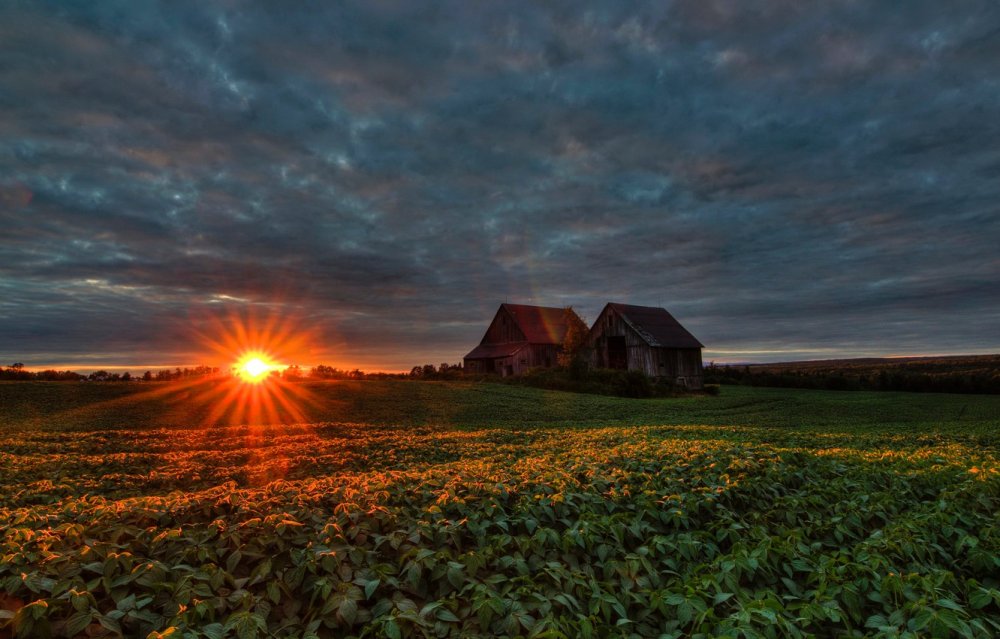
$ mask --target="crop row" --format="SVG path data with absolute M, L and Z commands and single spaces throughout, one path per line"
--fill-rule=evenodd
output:
M 1000 531 L 995 514 L 1000 503 L 1000 474 L 991 451 L 974 452 L 962 443 L 881 439 L 863 444 L 833 437 L 811 443 L 769 432 L 749 438 L 714 429 L 710 440 L 701 429 L 647 428 L 514 433 L 499 431 L 352 431 L 338 446 L 391 450 L 399 457 L 364 469 L 365 457 L 327 469 L 294 461 L 300 480 L 280 479 L 257 487 L 234 483 L 150 496 L 149 476 L 136 477 L 133 488 L 88 491 L 85 483 L 115 476 L 118 461 L 109 458 L 110 473 L 100 475 L 101 462 L 76 455 L 83 478 L 52 482 L 51 493 L 35 492 L 0 512 L 0 624 L 19 636 L 182 636 L 186 637 L 499 636 L 732 636 L 990 636 L 1000 632 Z M 258 460 L 310 458 L 311 437 L 282 442 L 278 436 Z M 189 480 L 165 467 L 162 489 L 184 488 Z M 221 477 L 223 466 L 206 462 L 201 469 L 212 482 Z M 210 453 L 192 446 L 187 452 L 232 462 L 223 449 Z M 181 440 L 176 451 L 144 451 L 157 458 L 184 452 Z
M 199 491 L 231 481 L 242 487 L 257 487 L 278 479 L 305 479 L 345 472 L 420 469 L 436 464 L 475 459 L 503 463 L 544 452 L 551 455 L 576 455 L 579 450 L 601 449 L 644 441 L 680 440 L 695 443 L 753 443 L 781 449 L 807 450 L 819 455 L 847 456 L 874 462 L 892 462 L 897 470 L 951 465 L 963 468 L 996 466 L 996 442 L 991 436 L 962 434 L 877 434 L 804 432 L 783 429 L 682 426 L 617 428 L 480 429 L 400 428 L 323 423 L 285 426 L 178 429 L 101 430 L 85 432 L 19 432 L 0 439 L 0 508 L 56 502 L 66 498 L 93 494 L 120 497 L 165 494 L 173 490 Z

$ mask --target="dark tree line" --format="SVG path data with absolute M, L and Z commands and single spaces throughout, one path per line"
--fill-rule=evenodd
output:
M 322 365 L 318 365 L 309 370 L 309 378 L 313 379 L 330 380 L 364 379 L 367 374 L 359 369 L 350 370 L 344 370 L 329 366 Z M 293 379 L 302 377 L 299 367 L 295 366 L 291 366 L 283 372 L 283 377 Z M 288 373 L 295 369 L 290 377 Z
M 122 373 L 99 370 L 86 375 L 70 371 L 45 370 L 41 371 L 28 371 L 22 363 L 16 363 L 0 370 L 0 380 L 41 381 L 145 382 L 167 382 L 197 378 L 237 376 L 235 369 L 227 374 L 216 367 L 202 366 L 146 371 L 140 375 L 134 375 L 127 371 Z M 357 368 L 351 370 L 318 364 L 307 371 L 298 365 L 290 365 L 282 370 L 272 370 L 268 376 L 288 381 L 329 380 L 400 379 L 441 380 L 459 379 L 465 376 L 463 365 L 444 362 L 439 365 L 427 364 L 413 367 L 409 373 L 368 372 Z
M 199 378 L 225 378 L 238 375 L 235 370 L 227 373 L 216 367 L 202 366 L 168 369 L 156 371 L 147 370 L 142 375 L 134 375 L 127 371 L 122 373 L 99 370 L 86 375 L 67 370 L 63 371 L 50 370 L 36 371 L 27 370 L 23 363 L 18 362 L 4 368 L 0 368 L 0 380 L 29 381 L 82 381 L 105 382 L 168 382 Z M 282 370 L 272 370 L 269 376 L 289 381 L 320 380 L 349 380 L 410 378 L 412 374 L 402 373 L 367 372 L 357 368 L 350 370 L 344 370 L 324 365 L 319 365 L 305 371 L 298 365 L 293 364 Z M 426 378 L 440 378 L 434 366 L 429 365 L 415 369 L 434 371 Z M 444 365 L 451 371 L 461 371 L 461 365 Z
M 846 367 L 842 370 L 781 369 L 774 367 L 752 366 L 718 366 L 711 364 L 705 368 L 705 383 L 826 390 L 932 392 L 971 394 L 1000 394 L 1000 368 L 985 367 L 972 370 L 952 369 L 938 365 L 930 366 L 920 364 L 875 366 L 864 368 Z
M 411 370 L 408 376 L 412 379 L 437 380 L 455 379 L 463 376 L 464 370 L 462 364 L 451 364 L 444 362 L 437 367 L 432 364 L 427 364 L 420 366 L 414 366 Z
M 9 380 L 28 381 L 32 380 L 43 381 L 75 381 L 83 378 L 84 376 L 69 370 L 61 371 L 50 369 L 39 371 L 30 371 L 26 370 L 23 363 L 18 362 L 0 370 L 0 380 Z
M 184 368 L 166 369 L 155 372 L 147 371 L 140 376 L 134 375 L 127 371 L 121 373 L 104 370 L 99 370 L 86 375 L 67 370 L 63 371 L 52 370 L 32 371 L 27 370 L 23 363 L 18 362 L 0 370 L 0 380 L 33 381 L 93 381 L 97 382 L 172 381 L 194 378 L 218 376 L 221 372 L 217 367 L 199 366 L 192 368 Z
M 146 371 L 141 378 L 144 381 L 173 381 L 193 378 L 212 377 L 221 375 L 219 367 L 199 366 L 191 368 L 176 368 L 172 371 L 168 369 L 164 369 L 154 373 L 151 371 Z

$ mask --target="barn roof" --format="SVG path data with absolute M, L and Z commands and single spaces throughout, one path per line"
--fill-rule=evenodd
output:
M 491 344 L 481 344 L 466 355 L 464 359 L 490 359 L 511 356 L 524 347 L 528 345 L 528 342 L 511 342 L 513 343 Z
M 616 303 L 610 303 L 606 306 L 615 309 L 630 326 L 651 346 L 656 347 L 679 348 L 703 348 L 704 346 L 689 332 L 664 308 L 640 306 Z
M 546 307 L 504 303 L 501 307 L 510 313 L 529 343 L 540 344 L 562 344 L 567 328 L 565 309 L 554 307 Z

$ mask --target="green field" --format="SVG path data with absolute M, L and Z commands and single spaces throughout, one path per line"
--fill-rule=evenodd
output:
M 160 384 L 0 383 L 0 636 L 412 637 L 477 636 L 597 637 L 1000 636 L 1000 397 L 724 387 L 720 397 L 638 400 L 552 392 L 506 385 L 393 381 L 302 383 L 292 406 L 277 406 L 270 424 L 244 424 L 238 405 L 219 413 L 209 381 L 195 386 Z

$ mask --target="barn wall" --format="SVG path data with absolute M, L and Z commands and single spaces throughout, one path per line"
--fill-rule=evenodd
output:
M 628 370 L 640 370 L 652 377 L 662 377 L 684 383 L 691 388 L 702 388 L 703 365 L 700 349 L 675 349 L 650 347 L 620 316 L 614 309 L 607 309 L 595 322 L 590 338 L 592 350 L 591 365 L 600 368 L 610 368 L 610 360 L 607 337 L 625 337 L 626 365 Z
M 546 344 L 530 344 L 512 355 L 507 357 L 474 359 L 464 358 L 464 366 L 466 371 L 472 373 L 496 373 L 504 376 L 512 374 L 520 374 L 537 367 L 554 367 L 557 362 L 556 358 L 559 350 L 559 346 Z
M 503 376 L 522 373 L 533 367 L 555 365 L 555 351 L 557 347 L 553 345 L 537 345 L 531 344 L 510 356 L 497 358 L 464 359 L 465 370 L 471 373 L 495 373 Z M 501 307 L 492 321 L 480 343 L 487 344 L 499 344 L 525 342 L 526 338 L 511 314 Z
M 496 373 L 501 375 L 520 374 L 537 367 L 553 367 L 557 365 L 557 357 L 560 347 L 556 345 L 546 344 L 530 344 L 512 355 L 507 357 L 474 359 L 464 358 L 464 369 L 470 373 Z
M 654 375 L 655 366 L 651 347 L 612 309 L 608 309 L 595 321 L 594 330 L 591 334 L 593 352 L 592 359 L 592 364 L 599 368 L 610 368 L 612 363 L 609 353 L 607 337 L 624 337 L 626 352 L 626 370 L 642 370 L 650 375 Z
M 678 383 L 691 388 L 702 388 L 703 367 L 700 349 L 679 349 L 657 348 L 654 351 L 654 361 L 658 371 L 657 375 L 669 379 L 674 380 Z
M 555 345 L 547 344 L 531 344 L 523 349 L 510 358 L 514 374 L 520 374 L 526 372 L 530 369 L 540 367 L 549 368 L 554 367 L 557 363 L 556 358 L 558 353 L 559 347 Z
M 526 337 L 518 327 L 514 319 L 509 312 L 501 308 L 491 323 L 481 343 L 499 344 L 526 341 Z
M 463 361 L 463 367 L 465 372 L 470 373 L 481 373 L 485 372 L 484 362 L 480 360 L 465 358 Z

